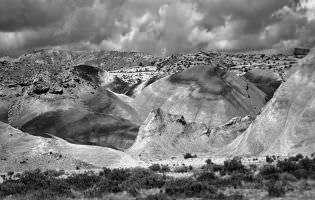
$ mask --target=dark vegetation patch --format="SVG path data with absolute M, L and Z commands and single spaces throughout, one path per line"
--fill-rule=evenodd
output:
M 74 66 L 73 71 L 74 74 L 91 83 L 95 83 L 93 84 L 98 85 L 100 84 L 99 73 L 103 72 L 102 71 L 100 68 L 87 65 L 77 65 L 79 66 Z
M 298 182 L 306 179 L 315 180 L 315 159 L 299 155 L 284 160 L 280 160 L 274 164 L 268 164 L 261 167 L 250 165 L 245 167 L 238 158 L 225 161 L 223 165 L 214 164 L 209 158 L 205 165 L 199 169 L 194 169 L 189 167 L 183 166 L 181 170 L 193 172 L 193 176 L 182 178 L 175 178 L 166 175 L 172 170 L 166 165 L 153 164 L 147 169 L 140 168 L 128 169 L 111 169 L 105 168 L 98 174 L 90 172 L 89 173 L 60 177 L 64 173 L 55 171 L 47 171 L 43 172 L 39 170 L 25 172 L 20 175 L 15 175 L 11 171 L 4 183 L 0 184 L 0 199 L 11 195 L 19 197 L 23 196 L 33 199 L 73 198 L 100 198 L 110 194 L 126 194 L 131 198 L 153 200 L 184 199 L 189 198 L 212 199 L 243 199 L 243 196 L 235 190 L 244 189 L 257 189 L 267 191 L 270 197 L 281 197 L 285 196 L 287 191 L 301 190 L 301 188 L 292 187 L 298 185 Z M 148 190 L 156 191 L 149 193 L 143 192 Z M 179 171 L 176 167 L 173 172 Z
M 195 158 L 197 158 L 197 155 L 192 155 L 191 153 L 187 153 L 184 155 L 184 159 Z

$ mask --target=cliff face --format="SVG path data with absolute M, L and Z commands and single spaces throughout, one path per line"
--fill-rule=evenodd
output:
M 283 83 L 263 110 L 262 112 L 244 134 L 240 135 L 226 150 L 227 154 L 237 155 L 235 154 L 243 155 L 247 154 L 252 155 L 263 155 L 267 154 L 284 155 L 302 153 L 308 154 L 314 152 L 315 152 L 315 136 L 314 132 L 315 128 L 315 95 L 315 50 L 314 50 L 306 57 L 297 65 L 296 65 L 287 81 Z
M 219 126 L 225 123 L 232 118 L 240 116 L 243 117 L 247 115 L 256 116 L 264 105 L 266 95 L 253 84 L 248 81 L 244 78 L 238 77 L 232 73 L 226 71 L 214 66 L 200 66 L 190 68 L 186 70 L 161 79 L 149 85 L 133 100 L 132 105 L 138 112 L 143 122 L 151 110 L 159 108 L 174 115 L 181 115 L 189 122 L 195 122 L 207 124 L 209 126 Z

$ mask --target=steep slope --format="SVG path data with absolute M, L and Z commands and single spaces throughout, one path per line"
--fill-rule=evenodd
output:
M 91 146 L 71 144 L 59 138 L 45 138 L 31 135 L 14 128 L 7 124 L 0 122 L 0 172 L 33 170 L 37 168 L 46 169 L 58 169 L 73 170 L 78 168 L 82 169 L 108 167 L 130 167 L 141 166 L 142 163 L 132 158 L 128 155 L 122 152 L 108 148 L 102 147 Z
M 183 116 L 168 114 L 160 109 L 156 109 L 150 113 L 148 117 L 140 128 L 138 136 L 134 144 L 127 151 L 127 153 L 131 154 L 143 160 L 160 159 L 166 159 L 175 156 L 182 155 L 188 152 L 191 153 L 205 153 L 214 154 L 219 149 L 227 145 L 243 132 L 244 132 L 252 121 L 250 117 L 246 117 L 242 118 L 238 117 L 232 119 L 228 122 L 221 126 L 215 127 L 208 127 L 204 124 L 192 122 L 191 123 L 187 122 Z
M 238 77 L 231 73 L 214 66 L 197 66 L 161 79 L 149 85 L 136 97 L 132 103 L 133 107 L 137 110 L 143 122 L 151 110 L 159 108 L 172 114 L 181 115 L 189 122 L 197 122 L 206 124 L 209 126 L 218 126 L 223 124 L 234 117 L 250 115 L 255 116 L 259 113 L 262 107 L 265 103 L 265 94 L 261 91 L 253 84 L 243 78 Z
M 126 87 L 126 83 L 111 75 L 99 68 L 87 65 L 65 66 L 61 64 L 51 64 L 49 65 L 38 63 L 31 59 L 27 61 L 33 64 L 28 66 L 26 60 L 21 60 L 8 63 L 4 66 L 0 75 L 2 94 L 0 98 L 0 119 L 5 122 L 9 122 L 13 126 L 34 135 L 38 135 L 42 136 L 48 133 L 78 144 L 91 144 L 122 149 L 128 148 L 134 141 L 137 134 L 140 120 L 136 111 L 129 104 L 130 98 L 122 94 L 117 95 L 114 91 L 119 92 Z
M 287 81 L 282 84 L 262 112 L 248 129 L 246 132 L 241 135 L 225 149 L 225 153 L 232 155 L 264 155 L 268 154 L 287 155 L 302 153 L 309 154 L 315 152 L 315 136 L 314 132 L 315 128 L 315 95 L 315 48 L 311 53 L 298 64 L 296 65 Z
M 244 77 L 253 83 L 261 90 L 267 95 L 267 99 L 270 100 L 277 89 L 281 84 L 283 80 L 282 79 L 279 74 L 276 73 L 271 71 L 272 70 L 260 69 L 253 69 L 244 74 Z

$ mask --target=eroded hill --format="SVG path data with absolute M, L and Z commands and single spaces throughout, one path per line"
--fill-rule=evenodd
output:
M 293 155 L 298 153 L 309 154 L 315 151 L 315 138 L 314 131 L 315 125 L 314 121 L 315 113 L 314 107 L 315 77 L 315 50 L 314 50 L 297 65 L 296 65 L 287 81 L 283 83 L 263 110 L 262 112 L 248 129 L 247 131 L 240 136 L 228 146 L 227 150 L 228 154 L 239 155 L 264 155 L 268 154 L 283 155 Z

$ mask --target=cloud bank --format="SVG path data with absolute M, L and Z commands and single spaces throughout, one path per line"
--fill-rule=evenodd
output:
M 30 50 L 44 48 L 54 48 L 80 50 L 105 50 L 138 51 L 161 55 L 206 50 L 248 51 L 253 50 L 283 50 L 298 46 L 311 47 L 315 45 L 315 1 L 311 0 L 196 0 L 53 0 L 0 0 L 0 56 L 8 55 L 17 56 Z

